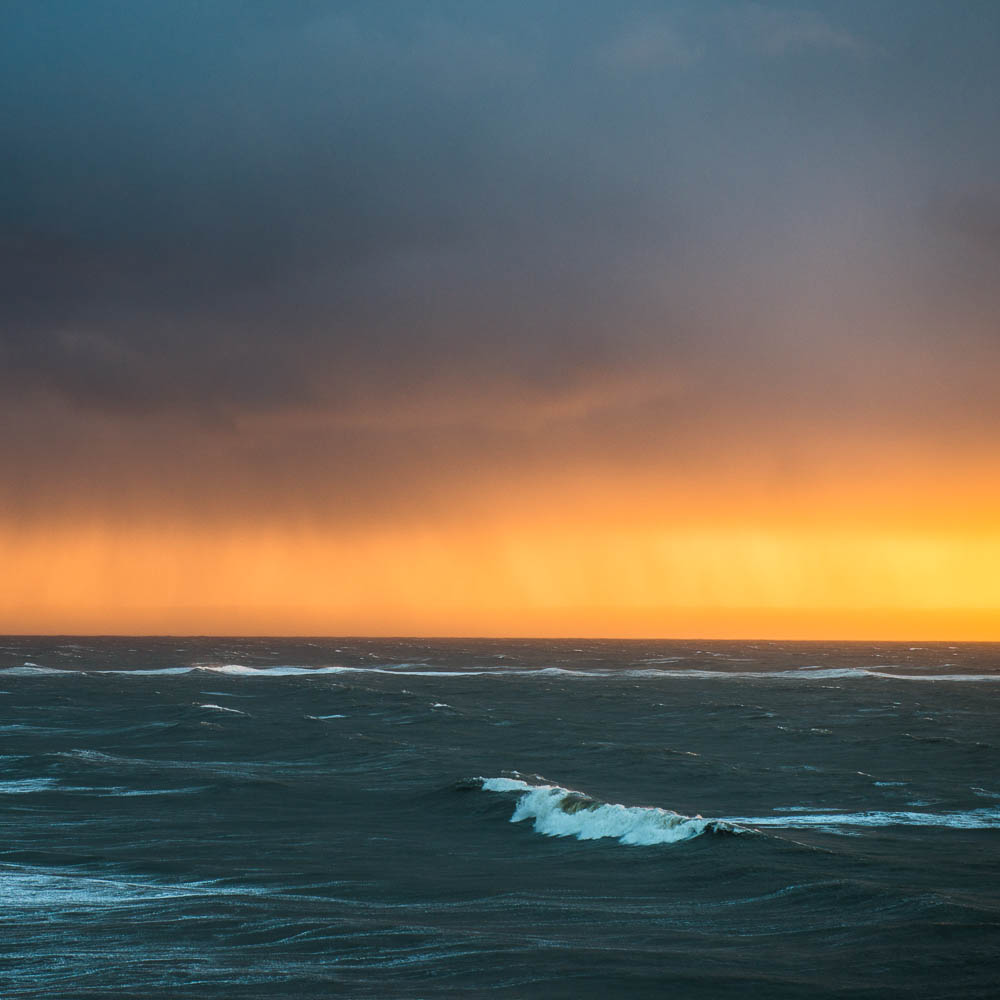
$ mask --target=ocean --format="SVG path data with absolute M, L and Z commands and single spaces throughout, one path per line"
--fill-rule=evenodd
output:
M 1000 645 L 978 644 L 605 641 L 15 637 L 0 640 L 0 806 L 0 994 L 5 998 L 531 997 L 990 998 L 1000 996 Z

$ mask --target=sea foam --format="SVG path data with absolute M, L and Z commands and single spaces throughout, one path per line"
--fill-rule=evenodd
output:
M 801 814 L 772 816 L 738 817 L 732 818 L 728 822 L 753 827 L 773 827 L 791 829 L 822 828 L 827 829 L 841 827 L 875 827 L 908 826 L 935 827 L 963 829 L 1000 829 L 1000 809 L 977 809 L 975 810 L 937 813 L 913 811 L 872 811 L 845 813 Z

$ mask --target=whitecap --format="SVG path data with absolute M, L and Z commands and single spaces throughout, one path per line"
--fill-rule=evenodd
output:
M 656 807 L 635 807 L 603 802 L 562 786 L 547 784 L 531 784 L 519 778 L 496 777 L 477 779 L 484 791 L 521 793 L 510 822 L 515 823 L 531 818 L 535 831 L 548 836 L 565 837 L 572 836 L 579 840 L 613 838 L 623 845 L 646 846 L 675 843 L 696 837 L 707 831 L 734 830 L 732 826 L 722 821 L 686 816 L 670 810 Z
M 999 682 L 1000 674 L 900 674 L 860 667 L 830 668 L 814 665 L 776 671 L 734 671 L 699 669 L 664 669 L 651 666 L 623 669 L 570 669 L 555 666 L 518 668 L 450 670 L 434 669 L 410 669 L 410 663 L 388 666 L 321 666 L 281 665 L 256 667 L 235 663 L 216 665 L 209 664 L 149 669 L 105 669 L 90 671 L 73 671 L 28 664 L 18 667 L 0 668 L 0 674 L 12 676 L 30 676 L 80 674 L 118 675 L 142 677 L 184 675 L 196 671 L 205 671 L 235 677 L 262 678 L 300 676 L 305 677 L 354 673 L 433 678 L 514 677 L 588 681 L 621 679 L 655 681 L 664 680 L 731 680 L 768 682 L 806 680 L 849 680 L 872 679 L 918 682 Z
M 970 789 L 976 796 L 996 799 L 1000 799 L 1000 792 L 991 791 L 979 786 L 970 786 Z
M 922 674 L 916 675 L 896 674 L 871 671 L 871 676 L 896 680 L 940 682 L 1000 682 L 1000 673 L 992 674 Z
M 107 789 L 106 793 L 114 797 L 146 797 L 170 795 L 187 795 L 200 793 L 206 791 L 206 786 L 192 786 L 187 787 L 160 789 L 153 788 L 147 789 L 125 789 L 121 788 Z
M 815 807 L 809 806 L 803 806 L 780 806 L 774 807 L 774 812 L 793 813 L 808 813 Z
M 108 674 L 130 676 L 159 676 L 182 675 L 191 673 L 197 668 L 188 666 L 186 667 L 152 668 L 148 669 L 103 669 L 89 672 L 100 674 Z
M 0 674 L 4 674 L 10 676 L 29 676 L 62 675 L 76 674 L 80 672 L 42 666 L 31 663 L 26 663 L 22 666 L 5 668 L 0 669 Z
M 227 675 L 252 677 L 285 676 L 318 675 L 344 672 L 363 668 L 355 668 L 336 666 L 312 667 L 288 665 L 263 667 L 253 667 L 240 664 L 226 664 L 222 665 L 200 665 L 199 669 Z

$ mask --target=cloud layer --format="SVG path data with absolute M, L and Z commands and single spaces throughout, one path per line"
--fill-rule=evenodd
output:
M 363 2 L 52 2 L 0 10 L 4 230 L 0 237 L 0 446 L 4 530 L 47 523 L 310 524 L 332 533 L 493 517 L 527 523 L 574 502 L 610 522 L 792 513 L 804 503 L 887 516 L 892 496 L 947 475 L 966 510 L 986 508 L 996 486 L 992 455 L 999 426 L 1000 144 L 993 103 L 1000 81 L 1000 8 L 990 2 L 738 2 Z M 940 489 L 926 517 L 950 518 Z

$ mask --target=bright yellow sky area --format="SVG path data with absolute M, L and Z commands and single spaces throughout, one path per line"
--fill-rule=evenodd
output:
M 86 633 L 520 635 L 559 636 L 932 639 L 1000 640 L 1000 530 L 980 526 L 963 533 L 846 526 L 824 530 L 809 526 L 619 527 L 553 522 L 543 525 L 370 530 L 341 536 L 315 528 L 243 528 L 38 526 L 0 533 L 0 631 Z

